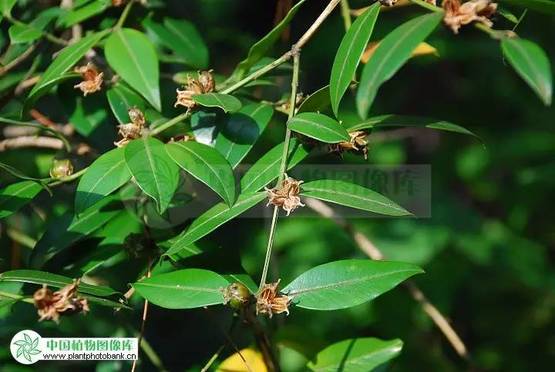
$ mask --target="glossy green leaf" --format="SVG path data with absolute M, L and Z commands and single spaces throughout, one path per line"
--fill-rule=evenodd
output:
M 338 371 L 361 372 L 368 372 L 399 355 L 403 346 L 403 342 L 399 339 L 389 340 L 382 340 L 375 338 L 357 338 L 342 341 L 331 345 L 320 351 L 316 356 L 316 360 L 307 365 L 312 371 L 321 372 L 334 372 Z
M 130 122 L 128 111 L 130 108 L 135 107 L 144 112 L 146 105 L 144 100 L 136 93 L 124 85 L 122 84 L 116 84 L 107 91 L 107 96 L 110 107 L 119 124 L 125 124 Z
M 106 58 L 110 66 L 134 89 L 138 92 L 155 108 L 160 112 L 161 108 L 159 81 L 159 66 L 158 59 L 154 47 L 148 38 L 142 33 L 136 30 L 124 28 L 120 30 L 114 31 L 106 41 L 105 50 Z
M 284 144 L 281 143 L 270 150 L 253 164 L 241 179 L 241 192 L 246 193 L 255 192 L 260 190 L 278 177 Z M 290 145 L 287 166 L 287 170 L 291 169 L 303 160 L 309 153 L 299 142 L 292 139 Z
M 446 121 L 423 117 L 408 116 L 388 114 L 369 118 L 361 123 L 354 124 L 348 127 L 349 131 L 368 129 L 383 127 L 419 127 L 439 130 L 474 136 L 479 139 L 478 135 L 463 127 Z
M 9 29 L 10 40 L 12 44 L 23 43 L 28 43 L 40 38 L 46 26 L 61 13 L 61 9 L 57 8 L 50 8 L 43 11 L 29 24 L 27 24 L 20 22 L 13 24 Z
M 91 164 L 80 180 L 77 188 L 75 200 L 75 209 L 76 213 L 80 213 L 117 189 L 130 180 L 131 174 L 127 166 L 123 148 L 117 148 L 107 152 L 102 155 Z
M 12 270 L 0 274 L 0 282 L 18 282 L 36 284 L 45 284 L 50 287 L 61 288 L 69 284 L 73 283 L 73 279 L 60 275 L 42 271 L 34 270 Z M 107 297 L 115 295 L 119 293 L 113 289 L 105 286 L 92 285 L 81 282 L 78 288 L 78 292 L 100 297 Z
M 361 15 L 356 20 L 349 29 L 343 38 L 336 54 L 332 68 L 330 80 L 330 94 L 332 109 L 337 117 L 339 104 L 344 94 L 354 77 L 362 55 L 368 43 L 378 16 L 381 4 L 378 2 L 371 6 Z
M 151 137 L 147 137 L 131 141 L 125 148 L 125 159 L 128 167 L 137 184 L 143 192 L 156 201 L 159 212 L 162 213 L 167 209 L 177 188 L 179 179 L 179 169 L 177 165 L 168 155 L 165 149 L 165 145 L 160 141 Z
M 359 185 L 339 180 L 317 180 L 302 184 L 300 193 L 304 196 L 310 197 L 354 208 L 390 216 L 407 216 L 412 214 L 384 196 L 374 191 Z
M 263 57 L 264 57 L 276 42 L 285 28 L 287 27 L 305 0 L 302 0 L 291 8 L 287 15 L 282 19 L 280 23 L 261 39 L 250 48 L 248 55 L 244 60 L 239 63 L 232 76 L 231 80 L 238 80 L 244 77 L 251 67 Z
M 555 1 L 551 0 L 502 0 L 499 2 L 504 3 L 512 4 L 546 14 L 555 15 Z
M 134 289 L 143 297 L 150 302 L 161 307 L 172 309 L 188 309 L 219 304 L 223 304 L 224 300 L 222 290 L 229 284 L 227 280 L 220 275 L 211 271 L 200 269 L 184 269 L 151 277 L 132 284 Z
M 325 115 L 311 112 L 306 112 L 296 115 L 290 119 L 287 124 L 290 130 L 296 132 L 325 143 L 337 143 L 350 140 L 350 136 L 344 127 L 337 121 Z
M 205 68 L 208 66 L 209 52 L 206 45 L 197 29 L 191 22 L 181 19 L 165 18 L 163 24 L 158 23 L 149 18 L 142 23 L 147 30 L 155 34 L 157 41 L 167 48 L 171 50 L 187 64 L 192 67 L 197 68 Z
M 240 110 L 242 106 L 241 102 L 236 98 L 232 95 L 215 93 L 208 93 L 204 94 L 194 95 L 192 97 L 195 102 L 202 106 L 207 107 L 216 107 L 220 108 L 226 112 L 236 112 Z
M 80 23 L 96 15 L 101 13 L 108 8 L 111 4 L 111 0 L 95 0 L 79 6 L 76 6 L 72 9 L 68 10 L 58 21 L 57 24 L 64 27 L 70 27 L 75 24 Z
M 36 91 L 32 91 L 27 97 L 24 103 L 24 105 L 21 111 L 22 115 L 28 112 L 30 108 L 32 108 L 35 103 L 39 98 L 48 93 L 56 86 L 68 80 L 72 79 L 76 79 L 81 78 L 79 74 L 72 72 L 68 72 L 56 77 L 54 77 L 47 82 L 38 89 Z
M 316 310 L 331 310 L 342 309 L 358 305 L 371 300 L 392 289 L 400 283 L 412 276 L 424 272 L 418 267 L 409 263 L 350 259 L 332 262 L 321 265 L 311 269 L 302 274 L 285 287 L 282 292 L 291 297 L 296 306 Z
M 3 15 L 10 15 L 12 9 L 17 2 L 17 0 L 0 0 L 0 10 Z
M 428 37 L 441 21 L 443 17 L 443 13 L 437 13 L 429 14 L 415 18 L 403 24 L 390 33 L 383 39 L 370 59 L 364 67 L 357 93 L 356 100 L 358 112 L 361 118 L 366 119 L 368 112 L 380 86 L 394 75 L 404 64 L 410 57 L 415 48 Z
M 516 38 L 506 38 L 501 41 L 502 51 L 507 60 L 532 89 L 538 95 L 545 105 L 550 105 L 552 98 L 552 77 L 549 59 L 543 49 L 533 42 L 524 39 Z
M 327 108 L 331 104 L 330 97 L 330 88 L 328 84 L 316 91 L 310 95 L 302 102 L 297 111 L 297 114 L 304 112 L 319 112 Z
M 75 216 L 70 213 L 67 213 L 57 218 L 53 219 L 31 253 L 30 262 L 30 266 L 35 268 L 40 267 L 58 253 L 62 251 L 78 241 L 87 237 L 92 233 L 104 225 L 118 214 L 121 206 L 113 205 L 114 198 L 106 197 L 80 214 Z
M 225 118 L 225 122 L 220 126 L 220 130 L 216 138 L 215 147 L 226 158 L 234 169 L 248 153 L 256 142 L 272 118 L 273 110 L 271 106 L 263 104 L 251 104 L 243 107 L 240 111 Z
M 221 196 L 228 205 L 232 205 L 235 199 L 235 180 L 232 169 L 228 162 L 218 151 L 211 147 L 197 142 L 190 141 L 188 142 L 179 142 L 166 145 L 166 149 L 170 157 L 183 169 L 197 179 L 205 184 Z
M 191 225 L 174 241 L 172 247 L 164 254 L 171 256 L 186 248 L 193 243 L 210 233 L 223 224 L 243 213 L 257 204 L 266 197 L 266 192 L 259 192 L 261 193 L 245 194 L 240 195 L 234 205 L 230 207 L 224 203 L 219 203 L 195 219 Z
M 12 184 L 0 190 L 0 219 L 4 218 L 12 214 L 29 202 L 44 188 L 41 185 L 33 181 L 24 181 Z
M 66 47 L 61 51 L 43 74 L 38 82 L 28 96 L 27 100 L 32 100 L 41 91 L 47 86 L 60 79 L 60 77 L 78 62 L 85 54 L 89 50 L 101 40 L 108 32 L 108 30 L 88 35 L 79 41 Z
M 80 95 L 76 97 L 72 101 L 67 103 L 64 108 L 69 112 L 69 120 L 72 124 L 77 132 L 84 137 L 88 137 L 94 134 L 95 130 L 104 123 L 105 123 L 108 118 L 108 113 L 105 106 L 107 102 L 103 94 L 84 97 Z

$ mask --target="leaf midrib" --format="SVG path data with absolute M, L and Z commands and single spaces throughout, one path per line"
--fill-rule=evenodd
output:
M 292 124 L 298 123 L 298 122 L 306 124 L 310 124 L 314 127 L 321 129 L 324 129 L 330 133 L 334 134 L 338 136 L 343 140 L 348 140 L 348 138 L 342 135 L 341 131 L 338 129 L 332 128 L 328 126 L 319 123 L 315 121 L 311 121 L 307 119 L 303 119 L 296 117 L 298 118 L 293 118 Z M 295 131 L 301 132 L 299 133 L 307 134 L 307 132 L 302 132 L 298 129 L 302 129 L 304 128 L 299 128 Z

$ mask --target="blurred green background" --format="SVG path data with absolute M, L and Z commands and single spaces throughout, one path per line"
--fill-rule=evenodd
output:
M 550 371 L 555 357 L 555 219 L 552 200 L 555 194 L 555 107 L 546 107 L 504 61 L 497 41 L 472 27 L 464 28 L 459 36 L 441 26 L 428 41 L 440 54 L 414 58 L 381 88 L 371 114 L 390 113 L 436 117 L 461 125 L 480 135 L 485 145 L 470 137 L 424 129 L 413 130 L 403 138 L 371 141 L 368 163 L 381 165 L 428 164 L 431 168 L 431 217 L 414 219 L 358 218 L 349 221 L 368 236 L 388 258 L 420 264 L 427 273 L 414 279 L 432 302 L 448 317 L 470 350 L 471 361 L 460 359 L 416 302 L 400 287 L 367 304 L 340 311 L 318 313 L 296 308 L 287 318 L 280 317 L 272 324 L 273 338 L 280 346 L 283 371 L 300 371 L 308 359 L 325 346 L 344 339 L 356 337 L 402 338 L 404 351 L 384 369 L 394 371 Z M 192 20 L 201 31 L 210 48 L 211 67 L 219 74 L 229 74 L 251 45 L 273 27 L 277 1 L 169 0 L 157 14 Z M 229 309 L 174 311 L 151 306 L 145 337 L 169 371 L 198 370 L 226 340 L 223 331 L 230 325 L 232 314 Z M 365 257 L 349 236 L 332 222 L 312 215 L 280 220 L 277 231 L 273 277 L 289 281 L 308 268 L 337 259 Z M 134 298 L 135 311 L 114 311 L 96 306 L 88 315 L 64 318 L 58 327 L 52 322 L 37 323 L 35 309 L 24 302 L 0 309 L 0 371 L 33 370 L 13 363 L 7 344 L 15 332 L 30 327 L 44 336 L 128 335 L 136 332 L 140 323 L 142 300 Z M 191 259 L 191 265 L 209 261 L 227 265 L 239 264 L 258 281 L 268 230 L 267 220 L 247 218 L 228 223 L 201 242 L 209 256 Z M 308 94 L 327 84 L 334 55 L 343 34 L 343 23 L 338 10 L 324 25 L 302 53 L 301 92 Z M 37 239 L 45 226 L 28 208 L 0 224 L 0 272 L 20 262 L 14 250 L 22 249 L 4 233 L 12 225 Z M 521 36 L 539 43 L 553 62 L 555 18 L 529 12 L 515 31 Z M 45 176 L 54 152 L 34 150 L 0 152 L 0 161 L 10 164 L 30 175 Z M 91 274 L 124 292 L 145 264 L 133 259 L 106 264 Z M 300 10 L 293 23 L 289 40 L 283 40 L 273 55 L 277 56 L 309 26 L 327 2 L 309 0 Z M 376 40 L 410 17 L 426 11 L 413 5 L 381 13 L 372 40 Z M 71 206 L 73 186 L 56 189 L 52 199 L 44 193 L 36 203 L 43 204 L 49 219 Z M 285 117 L 278 112 L 249 158 L 252 162 L 281 139 Z M 40 370 L 128 370 L 129 366 L 120 362 L 82 364 L 40 363 Z M 100 149 L 110 144 L 116 134 L 110 112 L 103 131 L 92 143 Z M 240 348 L 253 344 L 248 331 L 240 327 L 231 335 Z M 53 98 L 45 110 L 55 119 L 64 117 L 62 100 Z M 272 93 L 275 99 L 288 93 L 289 77 L 278 77 L 279 90 Z M 95 248 L 95 239 L 80 243 L 74 258 Z M 14 103 L 9 97 L 0 97 L 1 112 L 7 112 Z M 509 21 L 497 16 L 494 20 L 495 28 L 513 28 Z M 171 103 L 175 84 L 169 80 L 165 102 Z M 146 13 L 137 7 L 129 20 L 131 25 Z M 324 156 L 311 160 L 316 163 L 337 162 L 336 158 Z M 143 370 L 155 370 L 148 358 L 143 357 Z M 92 19 L 92 25 L 118 15 L 116 10 L 102 20 Z M 344 162 L 361 163 L 360 158 L 345 156 Z M 350 1 L 353 8 L 366 5 L 368 1 Z M 506 6 L 518 16 L 521 8 Z M 224 356 L 234 353 L 230 347 L 224 348 Z M 2 36 L 6 40 L 6 24 L 2 24 Z M 168 67 L 168 72 L 180 72 L 174 67 Z M 2 174 L 2 183 L 12 182 Z

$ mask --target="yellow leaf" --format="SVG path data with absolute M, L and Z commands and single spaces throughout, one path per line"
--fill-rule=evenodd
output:
M 433 54 L 437 56 L 439 55 L 436 48 L 425 42 L 421 42 L 413 51 L 411 57 L 421 56 L 424 55 Z M 367 63 L 368 61 L 375 51 L 379 44 L 379 42 L 370 42 L 366 48 L 361 58 L 361 63 Z
M 223 361 L 218 368 L 217 372 L 267 372 L 267 369 L 264 363 L 262 355 L 258 352 L 252 349 L 244 349 L 239 352 L 232 355 Z

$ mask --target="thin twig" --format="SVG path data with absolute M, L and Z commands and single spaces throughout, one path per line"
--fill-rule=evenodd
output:
M 121 15 L 114 28 L 116 28 L 117 29 L 122 27 L 126 20 L 128 16 L 132 6 L 135 1 L 133 0 L 129 0 L 129 1 L 126 5 Z
M 341 13 L 344 23 L 345 30 L 346 32 L 350 28 L 352 23 L 350 11 L 350 7 L 348 1 L 349 0 L 341 0 Z
M 428 300 L 420 289 L 412 281 L 406 281 L 405 286 L 411 295 L 421 306 L 424 312 L 428 315 L 443 334 L 460 357 L 465 359 L 469 359 L 469 354 L 467 348 L 462 340 L 451 326 L 445 316 Z M 358 231 L 331 207 L 327 204 L 319 200 L 308 198 L 304 202 L 310 208 L 322 216 L 330 219 L 352 236 L 358 247 L 373 260 L 382 260 L 385 258 L 382 252 L 363 234 Z
M 32 44 L 22 53 L 13 60 L 8 63 L 4 66 L 0 67 L 0 76 L 2 76 L 18 65 L 26 60 L 33 52 L 36 48 L 37 44 Z
M 141 324 L 140 331 L 138 339 L 138 345 L 141 345 L 142 340 L 144 336 L 145 327 L 148 314 L 148 310 L 149 304 L 148 300 L 145 299 L 144 304 Z M 152 259 L 149 259 L 147 271 L 146 276 L 146 278 L 150 278 L 151 274 Z M 138 360 L 138 358 L 134 360 L 132 365 L 131 372 L 134 372 L 136 368 Z
M 11 138 L 0 141 L 0 152 L 12 149 L 32 147 L 53 149 L 60 150 L 64 148 L 64 143 L 60 139 L 51 137 L 38 136 L 23 136 L 21 137 Z
M 266 282 L 267 274 L 271 257 L 279 211 L 279 206 L 274 206 L 270 229 L 265 258 L 259 289 L 262 289 Z M 297 93 L 299 76 L 300 56 L 300 51 L 297 51 L 294 57 L 290 104 L 289 108 L 288 119 L 290 119 L 294 116 L 297 98 Z M 277 186 L 283 181 L 287 167 L 287 162 L 291 132 L 287 124 L 284 141 L 284 146 L 281 159 L 280 167 L 278 175 Z

